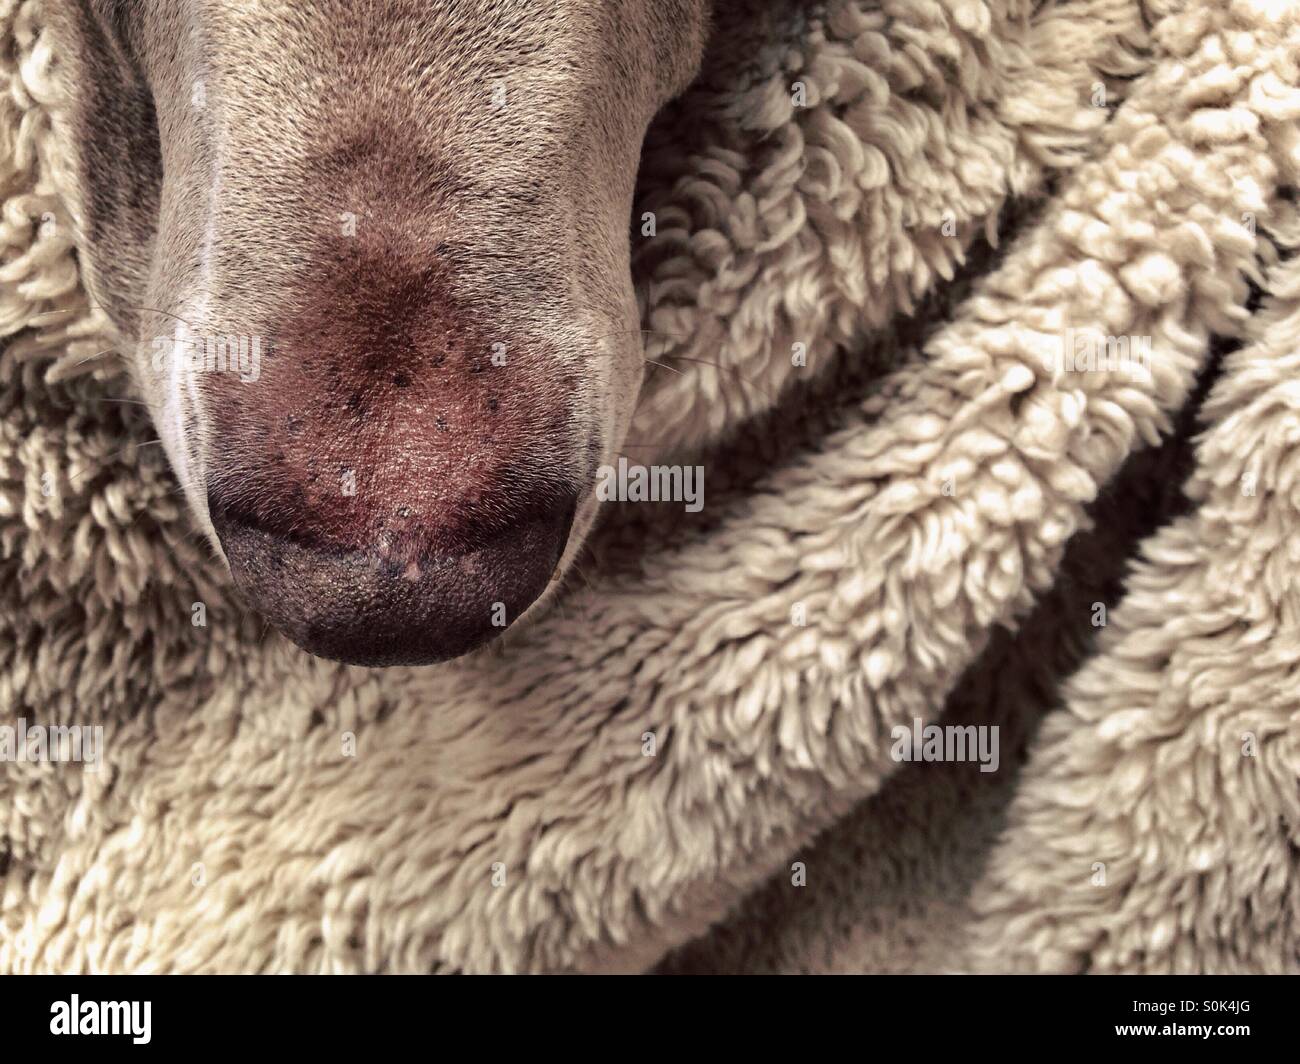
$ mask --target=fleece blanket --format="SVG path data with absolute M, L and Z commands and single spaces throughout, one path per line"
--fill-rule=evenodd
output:
M 1300 537 L 1300 227 L 1292 197 L 1300 165 L 1300 12 L 1284 0 L 718 0 L 713 43 L 698 82 L 659 117 L 647 141 L 630 230 L 647 334 L 648 381 L 626 452 L 636 461 L 689 458 L 705 467 L 706 506 L 613 504 L 557 607 L 486 652 L 437 668 L 370 671 L 309 659 L 248 614 L 192 525 L 108 327 L 78 282 L 78 203 L 59 120 L 68 92 L 37 0 L 0 0 L 0 722 L 103 728 L 99 764 L 0 760 L 0 970 L 20 972 L 1031 971 L 1300 971 Z M 907 759 L 904 739 L 933 725 L 998 736 L 997 759 Z

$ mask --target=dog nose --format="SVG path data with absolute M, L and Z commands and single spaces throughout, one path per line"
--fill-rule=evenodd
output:
M 479 647 L 505 630 L 543 593 L 564 552 L 575 512 L 577 495 L 566 492 L 541 504 L 516 509 L 517 516 L 505 525 L 460 536 L 435 548 L 439 536 L 379 536 L 375 544 L 357 548 L 310 541 L 291 531 L 272 527 L 209 495 L 210 515 L 237 587 L 250 604 L 287 638 L 313 655 L 350 664 L 369 666 L 417 665 L 444 661 Z

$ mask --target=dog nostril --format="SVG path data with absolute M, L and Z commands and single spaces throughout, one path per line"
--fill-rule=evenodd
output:
M 209 493 L 209 512 L 238 590 L 284 636 L 312 654 L 351 664 L 375 666 L 425 664 L 454 658 L 488 642 L 516 620 L 545 590 L 567 544 L 576 507 L 576 496 L 567 490 L 559 497 L 524 508 L 518 520 L 493 528 L 468 529 L 454 538 L 388 532 L 365 544 L 340 545 L 305 536 L 297 523 L 279 529 Z

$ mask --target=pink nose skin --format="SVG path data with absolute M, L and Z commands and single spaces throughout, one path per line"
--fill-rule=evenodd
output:
M 576 379 L 544 329 L 524 325 L 480 289 L 466 285 L 442 244 L 405 240 L 390 216 L 378 217 L 354 239 L 331 237 L 317 245 L 273 328 L 267 328 L 257 379 L 207 372 L 200 381 L 207 420 L 204 454 L 210 516 L 239 591 L 284 635 L 311 653 L 345 662 L 369 665 L 421 664 L 448 659 L 479 646 L 514 622 L 545 589 L 566 547 L 591 445 L 577 412 Z
M 384 539 L 372 548 L 348 550 L 306 542 L 262 528 L 210 496 L 211 515 L 238 590 L 276 629 L 301 648 L 319 657 L 364 666 L 422 665 L 447 660 L 482 646 L 515 620 L 542 594 L 564 551 L 576 506 L 572 494 L 543 504 L 524 507 L 520 516 L 496 531 L 461 537 L 460 548 L 438 552 L 418 548 L 420 540 Z

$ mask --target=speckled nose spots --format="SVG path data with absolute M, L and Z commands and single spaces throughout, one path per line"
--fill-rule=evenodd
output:
M 270 340 L 257 381 L 202 380 L 210 425 L 206 449 L 210 514 L 240 589 L 280 630 L 306 648 L 342 660 L 381 664 L 451 656 L 494 634 L 490 611 L 516 616 L 544 589 L 566 544 L 587 444 L 577 428 L 572 385 L 548 339 L 513 326 L 487 304 L 467 303 L 442 259 L 371 238 L 326 237 L 297 283 L 298 299 L 266 332 Z
M 476 311 L 454 295 L 441 263 L 405 261 L 382 248 L 337 237 L 326 242 L 318 259 L 305 271 L 300 305 L 275 326 L 260 378 L 253 386 L 229 381 L 204 382 L 212 412 L 211 487 L 225 505 L 259 527 L 332 549 L 367 550 L 388 536 L 395 551 L 415 557 L 432 550 L 453 550 L 488 539 L 509 522 L 524 500 L 566 493 L 581 449 L 574 435 L 573 396 L 544 340 L 493 327 L 494 316 Z

